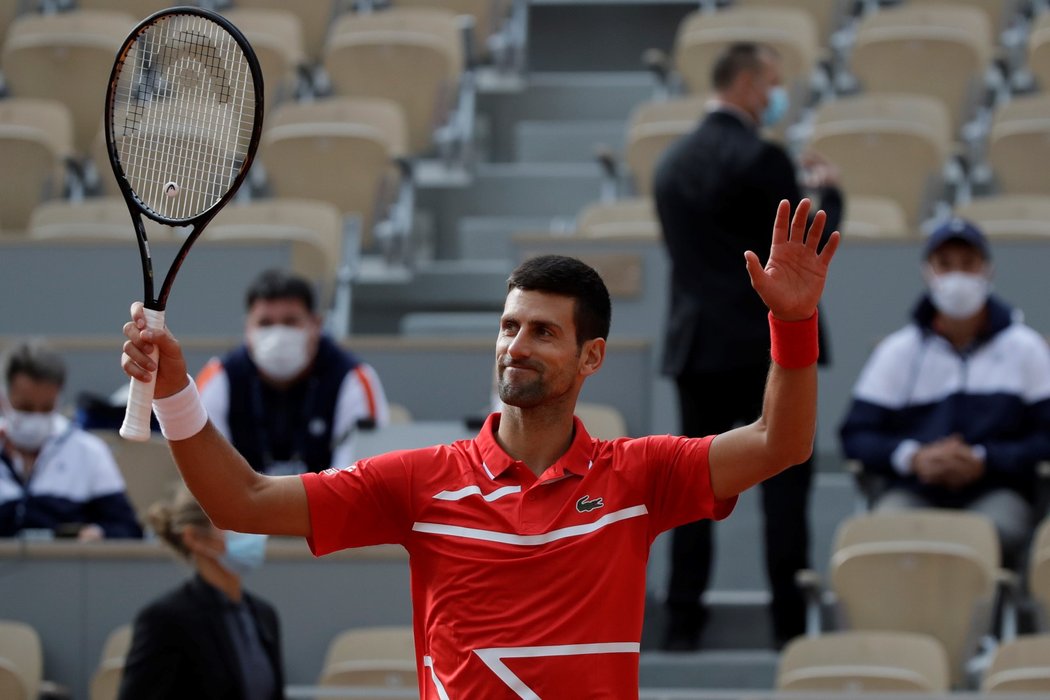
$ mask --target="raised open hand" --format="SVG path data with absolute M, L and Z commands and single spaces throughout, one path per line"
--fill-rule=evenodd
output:
M 753 287 L 776 318 L 787 321 L 804 320 L 813 315 L 823 291 L 828 268 L 840 241 L 840 232 L 833 232 L 819 254 L 817 249 L 825 224 L 826 214 L 818 210 L 807 233 L 806 225 L 811 203 L 809 199 L 803 199 L 799 204 L 789 225 L 790 203 L 786 200 L 780 201 L 774 225 L 771 249 L 767 264 L 764 269 L 754 251 L 745 251 L 746 265 Z

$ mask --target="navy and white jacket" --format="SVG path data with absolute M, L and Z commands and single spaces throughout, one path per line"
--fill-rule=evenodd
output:
M 925 296 L 913 312 L 913 322 L 882 340 L 869 359 L 854 388 L 852 404 L 840 431 L 845 456 L 862 461 L 867 471 L 888 475 L 892 485 L 910 487 L 940 506 L 960 506 L 989 490 L 1006 487 L 1032 498 L 1036 463 L 1050 459 L 1050 347 L 1042 336 L 1021 322 L 1021 314 L 994 296 L 988 302 L 988 325 L 971 346 L 960 353 L 949 341 L 932 330 L 935 309 Z M 919 446 L 956 433 L 985 457 L 986 471 L 982 479 L 958 492 L 920 483 L 910 472 L 910 460 Z
M 20 465 L 0 441 L 0 537 L 10 537 L 25 529 L 54 529 L 59 525 L 76 523 L 100 525 L 107 538 L 137 538 L 142 536 L 142 531 L 125 491 L 124 481 L 109 449 L 101 439 L 76 427 L 62 416 L 56 416 L 53 434 L 42 447 L 28 481 L 23 477 Z

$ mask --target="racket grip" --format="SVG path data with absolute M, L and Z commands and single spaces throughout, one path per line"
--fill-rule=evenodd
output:
M 149 381 L 142 381 L 134 378 L 130 379 L 130 387 L 124 421 L 118 433 L 127 440 L 140 441 L 147 441 L 151 436 L 150 424 L 152 405 L 156 380 L 156 372 L 152 372 Z M 147 328 L 160 330 L 164 328 L 164 321 L 165 311 L 148 309 L 144 309 Z M 159 357 L 159 349 L 155 347 L 150 357 L 156 363 Z

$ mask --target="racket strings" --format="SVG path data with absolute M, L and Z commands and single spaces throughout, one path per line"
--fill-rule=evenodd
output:
M 255 98 L 251 66 L 237 42 L 219 25 L 206 18 L 189 14 L 164 17 L 144 30 L 128 52 L 116 86 L 111 127 L 114 134 L 118 159 L 131 188 L 146 207 L 166 219 L 189 220 L 214 206 L 232 186 L 245 162 L 254 126 Z

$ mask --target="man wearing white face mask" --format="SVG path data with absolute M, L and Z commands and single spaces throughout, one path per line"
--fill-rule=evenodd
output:
M 986 239 L 973 223 L 956 218 L 939 226 L 925 242 L 923 273 L 928 289 L 914 310 L 912 323 L 881 341 L 868 361 L 855 385 L 853 402 L 840 431 L 845 454 L 862 462 L 866 471 L 884 476 L 888 486 L 875 505 L 880 510 L 923 507 L 961 508 L 985 514 L 997 525 L 1006 564 L 1017 567 L 1033 528 L 1034 469 L 1039 461 L 1050 459 L 1050 350 L 1042 337 L 1021 322 L 1021 313 L 990 293 L 991 263 Z
M 750 280 L 739 260 L 744 250 L 767 251 L 770 245 L 769 222 L 782 198 L 796 204 L 802 197 L 793 160 L 781 146 L 763 137 L 762 130 L 783 120 L 788 112 L 789 95 L 782 78 L 780 57 L 772 47 L 751 43 L 730 44 L 714 62 L 711 81 L 715 94 L 699 126 L 668 149 L 656 170 L 653 194 L 671 264 L 670 305 L 664 340 L 663 372 L 676 382 L 682 435 L 697 436 L 720 432 L 758 417 L 771 356 L 765 309 L 752 290 Z M 762 484 L 766 566 L 772 593 L 771 613 L 774 642 L 779 647 L 805 630 L 805 603 L 795 583 L 796 570 L 809 567 L 808 497 L 813 465 L 810 460 Z M 709 581 L 714 551 L 712 521 L 699 521 L 676 528 L 672 538 L 671 567 L 666 604 L 669 624 L 663 647 L 672 652 L 697 648 L 706 615 L 700 601 Z M 843 203 L 834 168 L 816 154 L 806 154 L 800 163 L 808 169 L 806 185 L 813 188 L 827 214 L 826 233 L 838 228 Z M 821 332 L 821 365 L 829 356 Z
M 11 537 L 28 530 L 46 530 L 60 536 L 74 536 L 83 541 L 114 537 L 141 537 L 142 532 L 125 492 L 124 482 L 109 449 L 101 439 L 78 428 L 56 411 L 65 377 L 65 365 L 55 351 L 39 343 L 21 343 L 11 350 L 3 364 L 7 395 L 0 424 L 0 537 Z
M 322 334 L 320 317 L 316 314 L 313 290 L 306 280 L 279 270 L 266 270 L 251 284 L 246 295 L 246 342 L 221 359 L 215 358 L 202 369 L 196 380 L 211 420 L 256 470 L 273 475 L 317 472 L 330 467 L 343 467 L 353 463 L 352 436 L 360 422 L 381 426 L 388 422 L 389 410 L 382 384 L 374 370 Z

